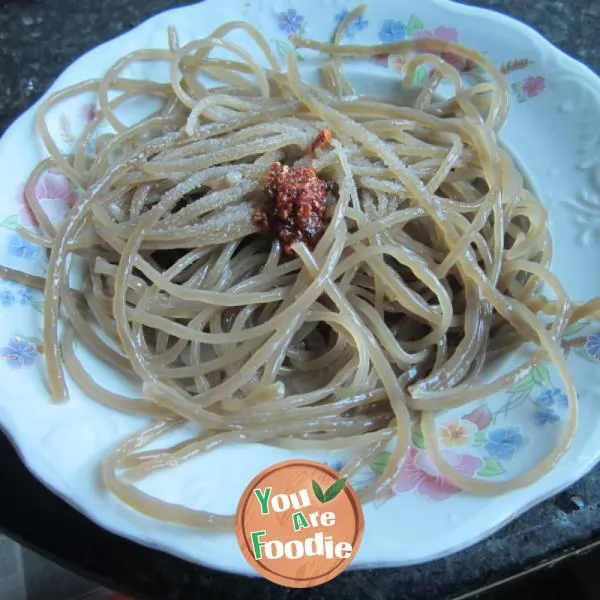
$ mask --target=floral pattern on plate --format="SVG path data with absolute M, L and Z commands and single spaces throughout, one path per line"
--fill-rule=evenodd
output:
M 599 269 L 597 246 L 600 236 L 600 172 L 598 160 L 600 109 L 600 85 L 592 73 L 562 54 L 535 33 L 498 14 L 440 0 L 394 4 L 373 0 L 364 16 L 367 26 L 353 31 L 355 43 L 375 44 L 385 20 L 404 22 L 408 40 L 419 31 L 435 32 L 437 28 L 456 29 L 458 40 L 487 53 L 511 84 L 522 82 L 517 89 L 510 87 L 513 101 L 504 137 L 510 148 L 524 156 L 529 176 L 543 195 L 550 190 L 568 201 L 582 195 L 574 210 L 555 202 L 551 216 L 559 227 L 555 271 L 578 301 L 599 293 L 597 278 L 589 277 Z M 0 422 L 15 442 L 32 472 L 65 499 L 103 527 L 205 566 L 252 575 L 240 553 L 232 553 L 227 536 L 182 535 L 181 527 L 158 522 L 106 504 L 106 493 L 82 465 L 99 464 L 105 448 L 112 447 L 134 430 L 131 417 L 112 413 L 86 398 L 80 389 L 72 389 L 71 401 L 58 409 L 48 399 L 39 352 L 30 366 L 9 366 L 12 355 L 19 365 L 31 362 L 33 342 L 25 337 L 38 335 L 41 318 L 32 305 L 22 304 L 16 288 L 2 288 L 7 305 L 0 303 L 0 340 L 3 393 L 0 399 Z M 598 377 L 600 325 L 592 323 L 571 338 L 581 338 L 568 354 L 580 398 L 580 422 L 573 445 L 548 476 L 517 493 L 483 499 L 450 489 L 420 455 L 427 451 L 413 442 L 411 485 L 396 482 L 398 491 L 364 507 L 371 533 L 363 542 L 356 566 L 404 566 L 460 550 L 498 529 L 508 519 L 582 477 L 600 458 L 599 382 Z M 527 399 L 500 412 L 502 406 L 522 395 L 503 394 L 440 418 L 439 428 L 449 460 L 470 470 L 480 464 L 473 476 L 499 481 L 542 456 L 565 423 L 559 381 L 551 365 L 546 365 L 550 381 L 536 382 Z M 208 1 L 160 15 L 76 61 L 56 82 L 54 91 L 76 82 L 101 76 L 108 62 L 118 60 L 125 47 L 151 47 L 164 41 L 166 25 L 175 25 L 183 39 L 192 39 L 225 21 L 241 18 L 238 4 Z M 31 109 L 11 127 L 0 143 L 5 199 L 0 217 L 0 256 L 5 264 L 29 270 L 32 260 L 9 253 L 8 240 L 25 217 L 16 201 L 18 188 L 42 155 L 34 135 L 34 117 Z M 243 17 L 259 27 L 282 59 L 274 40 L 280 40 L 290 52 L 289 33 L 278 28 L 278 14 L 294 8 L 303 19 L 304 35 L 319 40 L 330 39 L 343 5 L 314 0 L 244 4 Z M 293 453 L 276 448 L 250 445 L 225 457 L 217 450 L 198 466 L 201 472 L 228 472 L 240 490 L 266 465 L 291 458 Z M 91 98 L 77 98 L 82 110 L 74 103 L 60 123 L 58 110 L 48 117 L 48 126 L 63 153 L 95 112 Z M 197 506 L 189 481 L 170 471 L 166 489 L 182 503 Z M 385 468 L 388 455 L 383 453 L 352 480 L 359 489 Z M 221 508 L 226 500 L 219 485 L 204 487 L 201 502 Z M 540 426 L 535 420 L 540 407 L 552 409 L 560 418 Z M 349 457 L 327 452 L 319 457 L 339 469 Z M 561 177 L 551 181 L 545 176 L 550 166 L 561 164 Z M 92 362 L 89 372 L 100 381 L 107 374 Z M 115 391 L 128 395 L 131 390 L 114 378 Z M 392 61 L 388 55 L 379 59 L 388 68 Z M 397 26 L 389 28 L 393 35 L 402 29 Z M 526 100 L 519 104 L 517 94 L 522 93 Z M 288 19 L 287 25 L 297 24 L 298 19 Z M 464 76 L 477 78 L 477 70 Z M 311 68 L 307 58 L 302 68 Z M 571 164 L 563 156 L 575 157 Z
M 411 15 L 407 21 L 392 19 L 385 19 L 378 28 L 378 40 L 383 43 L 388 43 L 402 41 L 406 39 L 438 39 L 454 42 L 460 42 L 457 28 L 441 25 L 437 25 L 426 29 L 424 22 L 417 15 Z M 518 103 L 524 102 L 541 94 L 546 88 L 546 79 L 540 75 L 530 75 L 522 79 L 511 82 L 510 86 Z M 406 69 L 411 56 L 405 55 L 386 54 L 373 57 L 373 62 L 393 69 L 401 73 L 406 73 Z M 469 60 L 465 58 L 450 52 L 442 52 L 439 57 L 463 73 L 471 73 L 476 71 L 476 65 Z M 515 71 L 526 69 L 532 65 L 533 61 L 527 58 L 518 58 L 506 62 L 498 66 L 501 72 L 507 76 Z M 348 28 L 343 37 L 349 41 L 353 38 L 355 31 L 361 31 L 369 25 L 364 16 L 360 16 Z M 416 68 L 413 80 L 413 85 L 422 85 L 426 80 L 431 70 L 431 66 L 421 65 Z M 336 28 L 349 11 L 346 10 L 336 16 L 335 24 Z
M 356 34 L 366 29 L 369 24 L 368 20 L 362 15 L 360 15 L 347 26 L 342 34 L 342 41 L 348 42 L 353 40 Z M 336 27 L 338 27 L 350 12 L 347 8 L 336 14 L 335 19 L 336 23 Z
M 511 413 L 518 412 L 523 404 L 531 405 L 531 420 L 537 428 L 551 426 L 560 422 L 568 407 L 567 396 L 561 388 L 554 385 L 548 367 L 544 364 L 539 364 L 527 375 L 505 392 L 503 402 L 496 401 L 497 408 L 492 409 L 486 401 L 458 417 L 445 422 L 436 428 L 442 454 L 447 463 L 460 474 L 475 478 L 492 478 L 501 476 L 509 471 L 509 463 L 529 446 L 531 438 L 524 434 L 523 425 L 512 422 Z M 405 464 L 391 489 L 385 496 L 376 499 L 375 504 L 378 508 L 397 494 L 414 493 L 436 502 L 446 500 L 462 491 L 457 485 L 441 474 L 428 455 L 424 438 L 419 425 L 416 421 L 412 426 L 412 442 Z M 562 337 L 562 345 L 564 352 L 600 365 L 600 331 L 593 328 L 594 324 L 588 320 L 582 320 L 567 327 Z M 392 457 L 392 452 L 387 450 L 377 455 L 369 466 L 351 479 L 352 484 L 359 489 L 370 485 L 384 472 Z M 337 470 L 341 470 L 343 463 L 337 460 Z
M 495 477 L 506 472 L 504 462 L 509 461 L 530 442 L 517 425 L 493 428 L 499 414 L 506 416 L 525 401 L 533 407 L 532 419 L 538 427 L 552 426 L 560 421 L 567 407 L 565 394 L 561 389 L 553 386 L 546 365 L 539 365 L 525 378 L 506 392 L 507 400 L 494 412 L 485 404 L 460 417 L 441 426 L 438 431 L 445 458 L 457 471 L 472 477 Z M 445 500 L 462 491 L 441 475 L 428 457 L 420 428 L 416 425 L 413 429 L 413 445 L 404 468 L 386 499 L 398 494 L 413 492 L 435 501 Z M 36 200 L 52 224 L 56 225 L 79 198 L 79 192 L 59 170 L 51 168 L 41 175 L 34 189 Z M 406 20 L 385 19 L 379 26 L 377 36 L 382 43 L 413 39 L 440 39 L 456 42 L 460 41 L 457 28 L 438 25 L 428 29 L 419 17 L 412 15 Z M 40 249 L 14 232 L 20 226 L 36 230 L 38 223 L 21 185 L 15 197 L 19 212 L 4 219 L 0 227 L 13 231 L 6 241 L 9 254 L 22 259 L 31 260 L 39 257 Z M 568 328 L 563 338 L 563 347 L 590 362 L 600 362 L 600 332 L 581 337 L 572 337 L 586 327 L 590 322 L 580 322 Z M 31 366 L 42 348 L 40 340 L 14 336 L 1 351 L 7 364 L 16 368 Z M 86 102 L 72 112 L 71 121 L 64 112 L 58 116 L 58 131 L 63 144 L 72 145 L 76 139 L 74 133 L 97 115 L 94 102 Z M 38 312 L 43 312 L 43 303 L 36 298 L 32 290 L 22 287 L 18 289 L 0 289 L 0 305 L 6 309 L 15 306 L 30 306 Z M 276 13 L 278 31 L 288 36 L 305 34 L 308 20 L 298 10 L 292 8 Z M 519 103 L 543 93 L 546 87 L 545 77 L 531 75 L 510 84 Z M 361 487 L 370 483 L 388 464 L 391 454 L 387 450 L 373 461 L 366 477 L 364 472 L 352 480 Z M 382 55 L 372 59 L 376 63 L 405 74 L 409 57 L 402 55 Z M 531 67 L 533 61 L 525 57 L 504 62 L 498 67 L 506 76 Z M 351 22 L 344 32 L 343 41 L 347 42 L 369 27 L 369 20 L 363 15 Z M 465 74 L 473 71 L 474 67 L 469 61 L 451 53 L 442 53 L 440 57 Z M 289 40 L 273 39 L 273 43 L 281 58 L 294 49 Z M 414 83 L 423 83 L 429 74 L 429 68 L 422 65 L 416 69 Z M 350 13 L 347 8 L 335 14 L 335 27 Z M 327 464 L 340 471 L 345 462 L 338 460 Z
M 43 302 L 41 302 L 42 294 L 38 291 L 25 286 L 13 283 L 8 281 L 0 280 L 0 306 L 4 309 L 15 307 L 25 308 L 32 307 L 39 311 L 43 311 Z
M 57 225 L 78 200 L 80 196 L 79 192 L 64 175 L 54 168 L 50 168 L 41 175 L 33 190 L 37 203 L 52 225 Z M 5 218 L 0 224 L 1 228 L 14 231 L 21 227 L 37 231 L 39 224 L 25 193 L 25 185 L 21 184 L 17 191 L 15 199 L 18 212 Z M 8 239 L 8 244 L 14 247 L 12 254 L 26 258 L 36 258 L 40 252 L 39 247 L 24 241 L 17 233 L 13 233 Z
M 285 64 L 286 56 L 289 52 L 293 52 L 294 48 L 289 39 L 292 35 L 303 35 L 306 27 L 306 18 L 295 9 L 287 9 L 289 10 L 278 12 L 276 15 L 278 31 L 287 35 L 288 39 L 284 40 L 279 38 L 275 38 L 271 40 L 283 64 Z M 299 52 L 295 52 L 297 60 L 303 60 L 302 56 Z
M 40 247 L 26 240 L 16 233 L 11 233 L 7 239 L 7 248 L 9 255 L 29 261 L 36 259 L 40 256 L 41 252 Z
M 52 225 L 57 225 L 78 200 L 79 195 L 67 178 L 56 169 L 51 168 L 41 175 L 34 189 L 35 198 Z M 16 201 L 19 208 L 18 223 L 26 228 L 37 228 L 38 221 L 30 204 L 25 194 L 25 185 L 19 188 Z
M 21 336 L 16 336 L 9 339 L 5 346 L 0 348 L 0 355 L 8 366 L 14 369 L 19 369 L 33 366 L 39 354 L 43 354 L 43 345 L 40 339 Z

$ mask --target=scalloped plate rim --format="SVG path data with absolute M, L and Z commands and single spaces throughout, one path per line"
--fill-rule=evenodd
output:
M 30 452 L 27 442 L 18 442 L 25 435 L 4 405 L 0 403 L 0 425 L 28 470 L 48 489 L 99 526 L 114 534 L 136 542 L 148 547 L 163 551 L 208 568 L 216 569 L 237 574 L 257 576 L 253 570 L 230 569 L 223 566 L 207 565 L 191 554 L 161 544 L 159 540 L 145 538 L 137 533 L 126 532 L 110 523 L 110 513 L 96 514 L 66 491 L 60 489 L 61 485 L 68 487 L 68 483 L 56 476 L 54 481 L 49 481 L 44 471 L 46 460 L 42 454 Z M 563 69 L 578 73 L 586 83 L 600 92 L 600 78 L 587 66 L 556 46 L 533 27 L 490 8 L 462 4 L 453 0 L 427 0 L 427 2 L 454 13 L 461 13 L 479 17 L 484 21 L 496 21 L 522 35 L 534 40 L 541 48 L 544 54 L 550 53 Z M 426 556 L 418 556 L 413 560 L 352 564 L 349 569 L 354 570 L 361 569 L 406 566 L 428 562 L 469 547 L 494 533 L 534 506 L 564 490 L 589 473 L 600 461 L 600 446 L 589 459 L 557 485 L 518 507 L 512 509 L 498 521 L 486 529 L 482 529 L 479 534 L 437 553 Z M 197 9 L 208 10 L 218 0 L 205 0 L 200 3 L 164 10 L 144 20 L 130 30 L 115 36 L 84 53 L 64 68 L 53 83 L 39 99 L 10 124 L 0 139 L 0 151 L 8 143 L 11 136 L 28 116 L 35 112 L 46 97 L 61 87 L 61 82 L 66 73 L 93 59 L 93 55 L 101 53 L 104 48 L 133 36 L 141 29 L 149 29 L 168 16 Z

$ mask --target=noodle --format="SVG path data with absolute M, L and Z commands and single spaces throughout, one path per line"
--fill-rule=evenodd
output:
M 103 462 L 102 473 L 109 490 L 134 509 L 160 519 L 217 531 L 233 527 L 233 518 L 170 504 L 140 491 L 133 482 L 226 444 L 263 443 L 293 450 L 344 450 L 353 454 L 341 473 L 350 477 L 392 443 L 391 461 L 377 480 L 359 493 L 364 502 L 386 494 L 401 471 L 410 446 L 412 421 L 419 419 L 433 462 L 442 474 L 465 490 L 480 495 L 500 493 L 530 484 L 550 470 L 568 447 L 577 426 L 577 397 L 559 339 L 570 322 L 600 314 L 600 299 L 573 305 L 558 279 L 548 271 L 552 250 L 545 208 L 525 189 L 522 175 L 496 139 L 508 112 L 508 90 L 502 75 L 487 58 L 455 43 L 426 39 L 373 46 L 341 45 L 343 30 L 365 11 L 362 5 L 344 17 L 330 44 L 295 38 L 295 46 L 318 51 L 327 58 L 322 70 L 326 88 L 308 86 L 302 79 L 294 53 L 287 54 L 287 73 L 282 73 L 265 39 L 247 23 L 227 23 L 205 38 L 182 45 L 170 29 L 167 49 L 138 50 L 120 59 L 101 80 L 91 80 L 62 90 L 42 103 L 35 123 L 49 155 L 33 171 L 24 192 L 40 231 L 22 231 L 22 236 L 50 251 L 46 280 L 0 266 L 0 276 L 44 291 L 44 341 L 51 396 L 57 402 L 68 398 L 64 368 L 87 397 L 116 410 L 156 419 L 115 448 Z M 438 444 L 434 418 L 440 412 L 508 389 L 544 360 L 551 360 L 561 376 L 569 402 L 567 426 L 552 452 L 527 472 L 511 480 L 493 483 L 463 476 L 446 463 Z M 323 189 L 324 228 L 318 238 L 285 242 L 275 229 L 265 235 L 267 181 L 288 169 L 312 168 Z M 419 64 L 431 65 L 430 76 L 411 107 L 388 100 L 356 96 L 342 69 L 343 59 L 366 57 L 387 52 L 410 54 L 405 83 L 409 85 Z M 91 91 L 98 93 L 98 109 L 68 157 L 61 154 L 46 125 L 48 112 L 58 103 Z M 61 222 L 53 226 L 35 197 L 35 184 L 48 168 L 57 169 L 84 193 Z M 74 339 L 139 385 L 136 399 L 109 391 L 91 377 L 74 352 Z M 538 346 L 528 361 L 488 382 L 479 377 L 487 358 L 527 342 Z M 122 74 L 133 63 L 152 60 L 169 64 L 170 83 L 126 79 Z M 119 116 L 119 107 L 131 99 L 159 98 L 160 107 L 130 126 Z M 457 70 L 439 57 L 449 52 L 474 62 L 488 79 L 468 87 Z M 172 447 L 144 450 L 149 444 L 190 421 L 201 433 Z M 244 30 L 262 53 L 269 67 L 262 67 L 249 52 L 225 39 L 233 31 Z M 452 97 L 441 101 L 434 93 L 443 77 L 455 89 Z M 71 273 L 83 263 L 83 288 L 70 289 Z M 212 57 L 215 48 L 230 53 L 230 59 Z M 214 88 L 205 84 L 206 76 L 221 83 Z M 542 295 L 544 286 L 554 294 L 554 301 Z M 62 307 L 67 322 L 61 339 Z

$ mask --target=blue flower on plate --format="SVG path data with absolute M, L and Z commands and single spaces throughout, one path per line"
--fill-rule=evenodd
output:
M 334 461 L 327 463 L 330 468 L 338 472 L 342 469 L 344 465 L 344 461 L 336 460 L 338 461 Z
M 537 398 L 535 401 L 539 406 L 548 408 L 555 404 L 562 409 L 566 409 L 568 405 L 568 399 L 565 393 L 559 388 L 545 389 Z
M 388 19 L 383 22 L 378 35 L 380 40 L 385 43 L 399 41 L 403 40 L 406 36 L 406 27 L 405 22 Z
M 32 304 L 35 300 L 35 295 L 33 289 L 26 287 L 24 287 L 19 289 L 17 293 L 19 297 L 19 301 L 21 305 L 27 305 Z
M 0 348 L 0 353 L 5 359 L 7 364 L 11 367 L 16 368 L 20 368 L 33 365 L 34 361 L 38 354 L 35 346 L 32 344 L 18 337 L 15 337 L 10 339 L 7 346 Z
M 40 254 L 40 248 L 22 238 L 16 234 L 12 234 L 8 239 L 8 252 L 14 256 L 31 260 L 37 258 Z
M 600 361 L 600 334 L 593 334 L 588 336 L 584 346 L 584 350 L 589 357 L 596 361 Z
M 279 29 L 289 34 L 297 33 L 301 30 L 304 23 L 304 17 L 298 13 L 295 9 L 290 9 L 285 12 L 278 13 L 278 25 Z
M 7 307 L 11 306 L 14 302 L 15 301 L 15 297 L 13 293 L 9 290 L 1 290 L 0 293 L 0 304 L 3 306 Z
M 552 424 L 560 420 L 560 416 L 551 408 L 541 408 L 536 412 L 534 417 L 535 421 L 538 426 L 544 426 L 548 424 Z
M 512 458 L 517 450 L 524 446 L 527 440 L 521 433 L 519 427 L 508 427 L 492 430 L 488 435 L 488 440 L 484 447 L 485 451 L 490 455 L 502 460 L 508 460 Z
M 342 35 L 343 38 L 349 40 L 353 38 L 355 34 L 367 28 L 368 26 L 368 22 L 363 15 L 359 15 L 348 25 Z M 350 12 L 348 9 L 344 9 L 335 16 L 336 28 L 339 27 L 342 22 Z

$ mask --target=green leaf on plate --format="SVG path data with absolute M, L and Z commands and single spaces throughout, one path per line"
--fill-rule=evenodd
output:
M 28 336 L 18 335 L 20 336 L 15 336 L 20 339 L 36 345 L 41 344 L 41 340 L 39 338 Z
M 579 356 L 589 362 L 593 363 L 597 362 L 585 351 L 585 349 L 581 347 L 579 347 L 574 350 L 575 354 Z
M 406 28 L 408 34 L 411 35 L 418 31 L 422 30 L 424 27 L 423 21 L 417 17 L 413 15 L 411 15 Z
M 539 365 L 532 370 L 531 375 L 533 380 L 536 384 L 544 387 L 549 386 L 551 382 L 549 372 L 546 366 L 542 365 Z
M 379 454 L 371 464 L 371 469 L 381 476 L 389 464 L 391 459 L 392 453 L 388 451 L 384 451 Z
M 428 73 L 426 68 L 422 64 L 416 68 L 412 83 L 415 86 L 422 86 L 428 77 Z
M 37 311 L 43 314 L 44 312 L 44 303 L 40 301 L 41 302 L 35 302 L 31 303 L 31 306 Z
M 517 102 L 522 103 L 526 101 L 527 99 L 521 88 L 521 81 L 511 83 L 511 87 L 515 93 L 517 101 Z
M 425 442 L 424 437 L 421 430 L 420 424 L 416 423 L 418 424 L 413 424 L 412 431 L 412 443 L 414 447 L 421 448 L 425 448 Z
M 274 43 L 278 51 L 283 58 L 288 52 L 292 51 L 293 47 L 288 43 L 281 40 L 276 39 L 275 38 Z
M 567 327 L 564 332 L 562 337 L 565 338 L 571 337 L 577 334 L 581 331 L 587 326 L 588 326 L 591 321 L 584 319 L 571 324 Z
M 497 476 L 503 474 L 505 470 L 499 460 L 495 457 L 486 457 L 484 460 L 484 464 L 477 472 L 478 475 L 482 477 L 492 477 Z
M 508 389 L 508 392 L 513 393 L 521 393 L 530 391 L 534 387 L 535 383 L 532 372 L 530 372 L 527 376 L 523 378 Z
M 312 488 L 315 495 L 315 496 L 319 502 L 323 503 L 325 501 L 324 498 L 324 493 L 318 482 L 314 480 L 312 480 Z
M 273 40 L 273 41 L 279 53 L 281 58 L 284 59 L 287 54 L 294 51 L 294 47 L 291 43 L 277 39 Z M 304 57 L 300 53 L 296 51 L 295 56 L 298 61 L 303 61 Z
M 487 437 L 486 433 L 482 431 L 479 431 L 475 433 L 474 438 L 474 445 L 476 446 L 480 446 L 487 442 Z
M 494 456 L 487 456 L 483 461 L 483 466 L 477 471 L 477 475 L 481 477 L 496 477 L 501 474 L 505 472 L 504 468 L 499 460 Z
M 0 224 L 1 227 L 14 231 L 19 227 L 19 220 L 18 215 L 12 215 L 8 217 Z
M 323 502 L 328 502 L 332 500 L 340 494 L 344 487 L 348 477 L 344 477 L 334 482 L 325 492 Z

